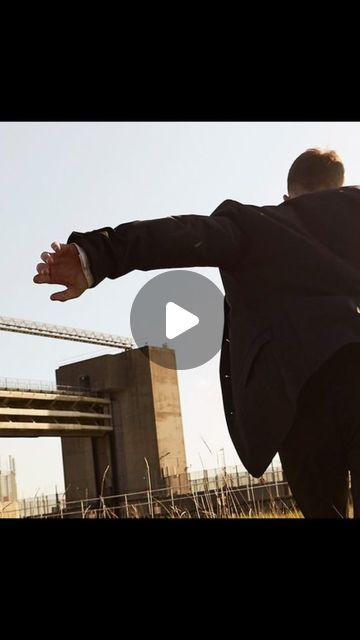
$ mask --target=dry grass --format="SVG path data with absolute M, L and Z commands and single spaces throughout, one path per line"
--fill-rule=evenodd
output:
M 126 510 L 124 505 L 119 506 L 113 505 L 110 509 L 106 504 L 106 499 L 101 498 L 99 508 L 93 509 L 89 508 L 71 514 L 81 518 L 106 518 L 157 519 L 161 518 L 166 519 L 285 519 L 294 518 L 299 520 L 303 517 L 300 511 L 296 509 L 295 505 L 290 505 L 280 500 L 269 502 L 265 504 L 250 503 L 246 504 L 239 504 L 235 490 L 227 488 L 211 493 L 203 493 L 199 496 L 195 493 L 159 500 L 149 491 L 148 500 L 126 505 Z

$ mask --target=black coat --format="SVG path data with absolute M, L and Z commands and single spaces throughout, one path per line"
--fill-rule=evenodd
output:
M 307 194 L 275 206 L 259 207 L 226 200 L 210 216 L 186 215 L 123 224 L 114 229 L 106 228 L 85 233 L 73 232 L 67 242 L 77 242 L 87 253 L 96 285 L 105 277 L 116 278 L 136 269 L 144 270 L 204 266 L 219 266 L 225 290 L 225 321 L 220 370 L 224 405 L 227 422 L 234 445 L 243 463 L 252 475 L 259 476 L 265 471 L 292 425 L 299 393 L 304 383 L 315 370 L 340 347 L 351 342 L 360 342 L 360 187 L 346 187 L 339 189 Z

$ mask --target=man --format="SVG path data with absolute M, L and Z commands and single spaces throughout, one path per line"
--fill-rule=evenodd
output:
M 109 227 L 85 233 L 72 232 L 66 244 L 52 243 L 53 253 L 43 252 L 34 282 L 65 285 L 66 289 L 51 296 L 52 300 L 65 301 L 79 296 L 90 286 L 96 286 L 105 278 L 117 278 L 134 269 L 144 270 L 204 266 L 219 266 L 225 290 L 225 320 L 220 369 L 224 406 L 229 432 L 241 460 L 252 475 L 260 477 L 278 451 L 290 486 L 305 517 L 347 517 L 348 474 L 350 470 L 355 517 L 360 517 L 360 426 L 358 369 L 360 365 L 360 187 L 343 187 L 344 166 L 335 152 L 310 149 L 295 160 L 288 174 L 288 194 L 280 205 L 259 207 L 226 200 L 209 216 L 189 215 L 123 224 L 114 229 Z

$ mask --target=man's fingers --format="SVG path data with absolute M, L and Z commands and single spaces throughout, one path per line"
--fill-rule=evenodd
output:
M 41 256 L 40 256 L 44 263 L 48 263 L 49 264 L 53 263 L 53 259 L 52 254 L 51 254 L 48 252 L 42 252 Z
M 77 297 L 80 295 L 78 291 L 71 287 L 62 291 L 54 293 L 49 297 L 53 301 L 66 301 Z
M 51 281 L 50 274 L 44 274 L 43 272 L 36 275 L 33 278 L 33 282 L 38 284 L 45 283 L 49 283 L 50 285 Z
M 53 248 L 54 253 L 50 253 L 49 251 L 45 251 L 41 253 L 41 260 L 46 263 L 50 263 L 50 264 L 54 262 L 54 256 L 55 254 L 60 252 L 63 247 L 66 246 L 57 241 L 51 244 L 52 250 Z
M 49 266 L 45 263 L 43 262 L 36 265 L 36 269 L 39 274 L 41 273 L 44 275 L 49 275 L 50 271 Z
M 55 253 L 60 252 L 63 245 L 60 242 L 56 241 L 51 244 L 51 247 Z

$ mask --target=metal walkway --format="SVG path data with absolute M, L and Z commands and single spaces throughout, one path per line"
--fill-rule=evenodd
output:
M 134 347 L 134 343 L 130 338 L 99 332 L 81 329 L 26 320 L 15 318 L 0 316 L 0 331 L 6 331 L 53 338 L 93 344 L 112 347 L 122 349 L 130 349 Z

